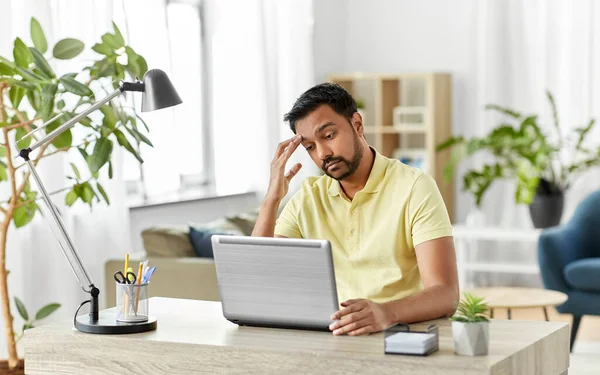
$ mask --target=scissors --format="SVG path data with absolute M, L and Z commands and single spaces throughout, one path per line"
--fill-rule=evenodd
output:
M 118 271 L 114 273 L 114 278 L 116 282 L 123 284 L 134 284 L 136 281 L 136 275 L 132 272 L 127 272 L 126 275 L 127 276 L 123 275 L 122 271 Z

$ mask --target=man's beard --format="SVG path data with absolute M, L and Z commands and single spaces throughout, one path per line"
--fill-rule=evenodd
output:
M 323 162 L 322 169 L 326 175 L 330 177 L 339 181 L 343 180 L 349 177 L 356 172 L 363 155 L 363 150 L 360 146 L 359 140 L 357 135 L 355 135 L 354 142 L 354 153 L 351 161 L 346 160 L 342 157 L 332 157 L 327 159 Z M 339 162 L 336 168 L 342 168 L 345 164 L 347 171 L 341 175 L 337 177 L 335 177 L 329 173 L 327 168 L 331 163 Z

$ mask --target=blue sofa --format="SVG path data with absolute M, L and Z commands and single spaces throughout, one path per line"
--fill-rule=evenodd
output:
M 568 300 L 563 304 L 556 307 L 559 312 L 573 315 L 570 343 L 571 352 L 582 316 L 587 315 L 600 315 L 600 189 L 586 197 L 577 207 L 572 218 L 564 225 L 547 229 L 541 233 L 538 244 L 538 257 L 542 280 L 545 288 L 563 292 L 568 295 Z

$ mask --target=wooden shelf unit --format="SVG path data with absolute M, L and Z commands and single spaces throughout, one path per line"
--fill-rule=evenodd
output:
M 452 135 L 452 98 L 451 75 L 446 73 L 422 73 L 377 74 L 371 73 L 334 74 L 329 76 L 328 80 L 339 84 L 351 93 L 355 99 L 359 99 L 365 103 L 363 120 L 366 138 L 370 144 L 386 157 L 399 157 L 402 161 L 419 154 L 425 154 L 422 169 L 436 180 L 452 220 L 454 223 L 454 181 L 446 183 L 443 178 L 443 170 L 445 163 L 450 157 L 449 151 L 435 152 L 437 145 Z M 406 120 L 395 119 L 394 116 L 405 116 Z M 420 116 L 420 122 L 414 119 Z

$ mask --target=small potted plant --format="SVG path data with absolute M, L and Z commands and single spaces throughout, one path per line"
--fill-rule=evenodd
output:
M 452 330 L 455 353 L 459 355 L 467 355 L 471 356 L 482 355 L 487 355 L 489 344 L 489 320 L 486 314 L 488 311 L 488 306 L 484 301 L 482 297 L 478 297 L 468 293 L 464 293 L 464 298 L 459 304 L 457 312 L 454 316 L 449 319 L 452 321 Z
M 357 112 L 361 115 L 363 123 L 363 125 L 366 121 L 366 116 L 367 114 L 365 108 L 365 104 L 363 100 L 359 98 L 356 99 L 357 108 Z

